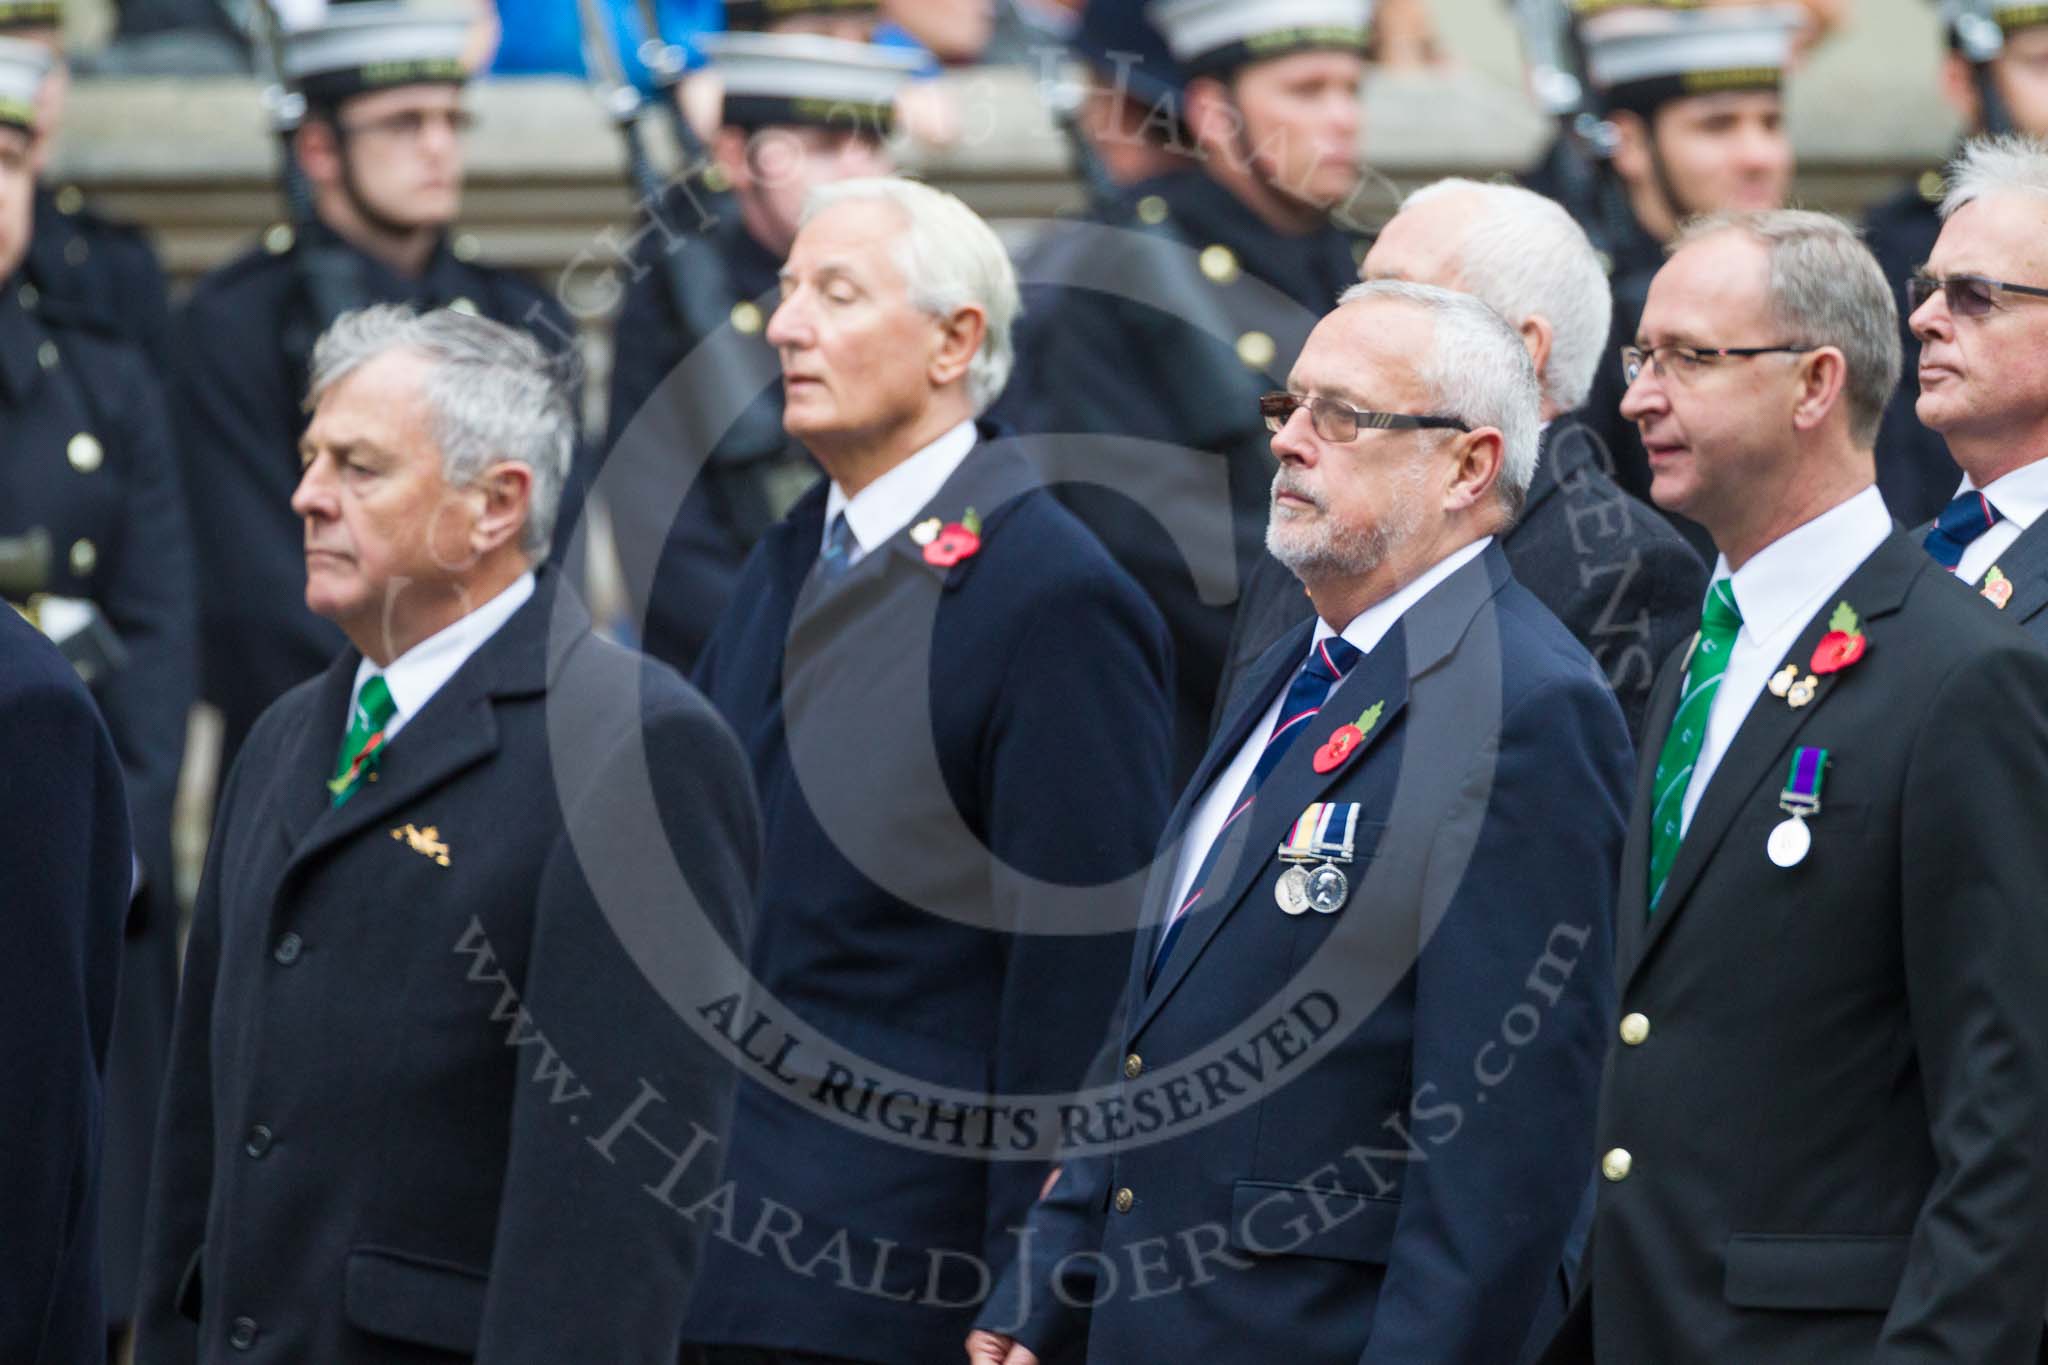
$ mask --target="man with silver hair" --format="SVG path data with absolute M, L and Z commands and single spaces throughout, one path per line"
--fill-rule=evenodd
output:
M 2048 643 L 2048 447 L 2048 239 L 2048 143 L 2016 136 L 1968 142 L 1950 171 L 1941 232 L 1927 261 L 1908 282 L 1911 328 L 1919 340 L 1917 416 L 1943 438 L 1964 475 L 1952 501 L 1923 532 L 1923 543 L 1936 560 L 2040 642 Z
M 1123 983 L 1135 893 L 1169 806 L 1169 638 L 1154 608 L 1082 525 L 1034 481 L 1030 462 L 975 423 L 1007 382 L 1018 289 L 996 234 L 955 197 L 914 182 L 867 178 L 815 190 L 781 276 L 781 300 L 764 333 L 782 359 L 785 428 L 811 450 L 828 475 L 757 545 L 695 676 L 746 743 L 765 802 L 765 853 L 750 1007 L 711 1006 L 775 1063 L 742 1089 L 726 1154 L 727 1209 L 718 1217 L 685 1331 L 711 1362 L 932 1361 L 954 1352 L 1043 1182 L 1052 1128 L 1008 1121 L 1017 1103 L 1065 1096 L 1083 1072 Z
M 1418 189 L 1382 230 L 1361 268 L 1366 279 L 1401 279 L 1469 292 L 1494 308 L 1516 329 L 1537 370 L 1543 428 L 1534 469 L 1517 518 L 1500 540 L 1517 580 L 1561 619 L 1599 664 L 1637 738 L 1658 663 L 1690 629 L 1705 582 L 1704 564 L 1662 515 L 1621 489 L 1609 474 L 1599 438 L 1580 413 L 1605 347 L 1612 307 L 1606 279 L 1585 232 L 1553 201 L 1522 188 L 1452 178 Z M 1242 591 L 1222 697 L 1231 700 L 1251 664 L 1274 640 L 1313 611 L 1288 568 L 1270 556 L 1256 562 Z
M 2048 852 L 2034 815 L 2048 780 L 2048 658 L 1896 529 L 1876 485 L 1872 446 L 1900 364 L 1895 304 L 1875 260 L 1845 223 L 1821 213 L 1780 211 L 1709 218 L 1689 227 L 1650 287 L 1639 333 L 1621 357 L 1630 381 L 1622 411 L 1640 426 L 1658 503 L 1707 527 L 1720 551 L 1694 640 L 1667 660 L 1654 697 L 1621 875 L 1617 946 L 1622 1015 L 1604 1078 L 1598 1140 L 1602 1178 L 1582 1294 L 1545 1363 L 2035 1361 L 2048 1288 L 2048 1165 L 2039 1136 L 2048 1120 L 2048 1019 L 2038 995 L 2048 964 Z
M 604 643 L 544 558 L 574 443 L 572 410 L 538 343 L 506 325 L 461 313 L 382 306 L 343 315 L 316 345 L 295 509 L 304 527 L 308 607 L 340 626 L 351 647 L 262 714 L 226 782 L 191 930 L 156 1152 L 138 1321 L 138 1357 L 150 1362 L 675 1359 L 698 1237 L 642 1186 L 690 1192 L 712 1172 L 685 1172 L 616 1125 L 647 1087 L 668 1101 L 669 1141 L 722 1126 L 734 1077 L 661 999 L 684 965 L 641 948 L 651 921 L 683 918 L 731 941 L 740 938 L 759 847 L 753 794 L 738 743 L 701 698 L 671 672 Z
M 1502 1365 L 1544 1340 L 1565 1305 L 1559 1266 L 1586 1185 L 1599 1064 L 1611 1026 L 1611 904 L 1629 780 L 1629 744 L 1618 708 L 1581 647 L 1513 577 L 1496 541 L 1533 477 L 1539 412 L 1535 371 L 1513 329 L 1471 296 L 1402 281 L 1356 285 L 1310 335 L 1283 391 L 1260 401 L 1277 457 L 1268 545 L 1296 574 L 1317 612 L 1269 649 L 1174 813 L 1174 843 L 1148 896 L 1100 1104 L 1120 1122 L 1068 1132 L 1060 1178 L 1034 1212 L 1019 1256 L 967 1344 L 976 1365 L 1031 1365 L 1085 1332 L 1088 1360 Z

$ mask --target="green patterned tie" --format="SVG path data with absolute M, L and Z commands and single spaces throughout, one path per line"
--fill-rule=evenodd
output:
M 366 773 L 373 767 L 384 739 L 384 728 L 395 713 L 396 708 L 384 676 L 378 673 L 369 678 L 358 694 L 338 756 L 334 776 L 327 784 L 335 808 L 345 804 L 360 786 Z
M 1649 909 L 1654 913 L 1682 841 L 1684 799 L 1699 756 L 1710 712 L 1742 621 L 1728 577 L 1713 581 L 1703 608 L 1701 624 L 1684 683 L 1683 693 L 1661 750 L 1654 779 L 1655 804 L 1651 816 L 1651 845 L 1649 869 Z

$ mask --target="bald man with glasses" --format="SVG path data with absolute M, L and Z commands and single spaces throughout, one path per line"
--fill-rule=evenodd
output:
M 1919 533 L 1929 555 L 2037 641 L 2048 645 L 2048 459 L 2048 295 L 2048 143 L 2010 136 L 1969 142 L 1950 168 L 1941 233 L 1927 262 L 1908 282 L 1911 330 L 1920 341 L 1918 418 L 1944 438 L 1964 476 L 1950 504 Z

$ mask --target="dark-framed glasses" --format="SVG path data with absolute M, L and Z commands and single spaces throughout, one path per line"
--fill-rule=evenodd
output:
M 1282 430 L 1297 409 L 1307 407 L 1314 430 L 1324 439 L 1337 444 L 1355 440 L 1361 430 L 1445 429 L 1468 432 L 1472 429 L 1465 421 L 1454 417 L 1401 414 L 1355 409 L 1330 399 L 1300 396 L 1285 392 L 1271 392 L 1259 396 L 1259 409 L 1269 430 L 1276 433 Z
M 1683 381 L 1689 380 L 1721 359 L 1742 359 L 1771 354 L 1804 354 L 1819 348 L 1808 344 L 1788 344 L 1753 347 L 1701 347 L 1672 344 L 1649 347 L 1625 346 L 1619 349 L 1625 380 L 1632 386 L 1646 367 L 1660 378 L 1673 378 Z
M 1944 293 L 1948 310 L 1957 317 L 1980 318 L 2006 306 L 2009 296 L 2048 298 L 2048 289 L 1995 280 L 1980 275 L 1964 274 L 1940 276 L 1919 268 L 1907 280 L 1907 298 L 1910 312 L 1915 312 L 1938 291 Z

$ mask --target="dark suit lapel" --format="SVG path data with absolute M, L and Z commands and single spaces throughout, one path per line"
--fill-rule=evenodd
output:
M 562 619 L 557 623 L 554 575 L 546 574 L 526 603 L 467 659 L 380 755 L 375 781 L 366 781 L 345 805 L 333 807 L 323 784 L 317 788 L 323 808 L 294 844 L 286 875 L 333 846 L 387 819 L 497 751 L 499 735 L 494 700 L 544 694 L 552 671 L 590 628 L 587 615 L 574 599 L 561 602 Z M 342 711 L 335 710 L 327 743 L 338 748 Z M 346 706 L 347 692 L 342 693 L 338 706 Z M 353 684 L 353 663 L 346 684 Z
M 1685 912 L 1691 893 L 1738 813 L 1768 781 L 1782 781 L 1787 752 L 1811 717 L 1821 711 L 1839 687 L 1864 685 L 1872 663 L 1867 659 L 1843 671 L 1819 677 L 1814 701 L 1798 709 L 1766 690 L 1760 693 L 1708 783 L 1681 844 L 1657 912 L 1651 917 L 1630 973 L 1641 968 L 1674 921 Z M 1922 572 L 1939 567 L 1913 541 L 1896 529 L 1821 605 L 1772 672 L 1791 661 L 1806 677 L 1813 650 L 1828 629 L 1828 620 L 1838 604 L 1845 601 L 1858 611 L 1866 635 L 1872 623 L 1898 611 L 1913 580 Z M 1903 642 L 1871 640 L 1870 651 L 1880 670 L 1890 667 L 1879 651 L 1902 648 Z M 1764 857 L 1761 847 L 1748 856 Z
M 1265 782 L 1253 807 L 1225 837 L 1230 840 L 1211 875 L 1206 908 L 1195 911 L 1139 1012 L 1140 1026 L 1164 1003 L 1262 874 L 1288 825 L 1333 786 L 1350 779 L 1371 760 L 1406 708 L 1412 681 L 1441 664 L 1455 648 L 1481 606 L 1495 595 L 1510 576 L 1497 542 L 1419 600 L 1344 680 Z M 1374 705 L 1381 707 L 1377 721 L 1344 763 L 1327 773 L 1316 773 L 1312 758 L 1338 728 L 1357 722 Z
M 1672 651 L 1660 673 L 1647 711 L 1642 749 L 1638 754 L 1638 771 L 1621 867 L 1617 911 L 1616 959 L 1620 978 L 1627 979 L 1643 948 L 1647 929 L 1649 822 L 1654 804 L 1654 777 L 1660 754 L 1676 711 L 1685 671 L 1698 636 L 1698 632 Z
M 2044 516 L 2023 532 L 1997 559 L 1994 565 L 2012 584 L 2012 595 L 2002 611 L 2018 624 L 2027 621 L 2048 606 L 2048 516 Z M 1980 577 L 1975 585 L 1981 592 L 1986 579 Z
M 1166 828 L 1178 836 L 1156 862 L 1141 902 L 1141 915 L 1129 974 L 1128 999 L 1142 1001 L 1147 991 L 1145 976 L 1157 947 L 1160 927 L 1170 908 L 1167 903 L 1177 882 L 1187 825 L 1193 811 L 1247 741 L 1282 687 L 1290 680 L 1306 653 L 1315 628 L 1313 619 L 1290 630 L 1255 662 L 1241 702 L 1220 728 L 1169 817 Z
M 351 646 L 330 663 L 310 701 L 310 709 L 285 747 L 279 799 L 279 829 L 288 848 L 297 848 L 332 803 L 325 783 L 332 777 L 345 731 L 355 676 L 362 656 Z

